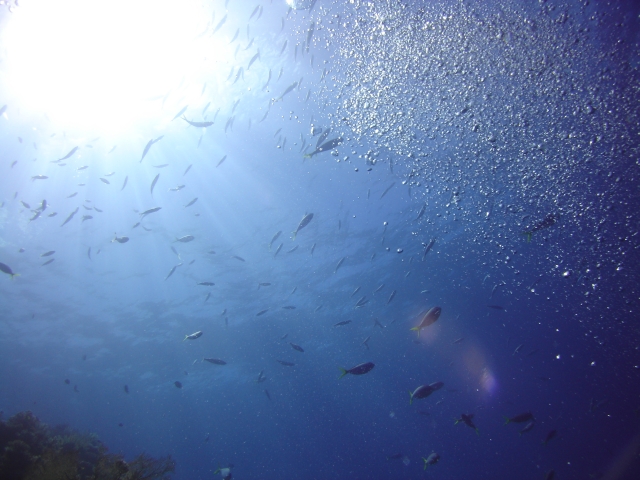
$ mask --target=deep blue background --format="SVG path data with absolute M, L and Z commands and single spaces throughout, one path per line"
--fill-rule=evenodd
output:
M 552 468 L 559 479 L 590 478 L 633 479 L 640 475 L 640 405 L 638 335 L 638 87 L 638 8 L 629 4 L 539 2 L 534 5 L 481 6 L 387 2 L 319 2 L 313 11 L 288 12 L 283 2 L 263 2 L 264 16 L 252 27 L 264 61 L 283 62 L 284 77 L 256 104 L 240 104 L 232 131 L 223 130 L 235 101 L 248 85 L 229 87 L 228 97 L 204 98 L 188 112 L 194 120 L 209 100 L 222 108 L 198 147 L 200 132 L 170 120 L 179 110 L 158 105 L 164 137 L 139 164 L 145 143 L 158 135 L 157 125 L 145 125 L 131 135 L 94 141 L 53 131 L 41 119 L 0 96 L 8 111 L 0 120 L 0 259 L 21 276 L 0 278 L 0 407 L 6 416 L 27 409 L 49 424 L 64 423 L 97 434 L 113 450 L 131 457 L 143 451 L 154 455 L 171 454 L 177 461 L 176 479 L 211 478 L 216 467 L 234 464 L 234 478 L 441 478 L 541 478 Z M 301 138 L 315 146 L 311 123 L 346 138 L 335 154 L 323 153 L 303 162 Z M 243 28 L 255 5 L 232 0 L 224 36 Z M 410 329 L 428 308 L 442 306 L 441 318 L 418 337 Z M 504 417 L 530 411 L 536 416 L 534 430 L 519 436 L 522 425 L 503 425 Z M 429 398 L 409 403 L 408 391 L 439 380 L 446 385 Z M 340 369 L 370 360 L 377 365 L 368 375 L 338 379 Z M 266 121 L 259 123 L 270 100 L 303 75 L 302 87 L 272 106 Z M 559 222 L 527 239 L 522 233 L 552 212 Z M 453 421 L 462 413 L 472 413 L 480 434 Z M 38 220 L 20 201 L 36 208 L 44 197 L 50 205 Z M 301 54 L 311 20 L 317 23 L 309 53 Z M 421 459 L 436 451 L 442 459 L 424 473 Z M 52 163 L 77 145 L 81 147 L 64 168 Z M 304 213 L 315 217 L 292 241 L 291 235 Z M 71 211 L 83 204 L 102 213 L 82 208 L 69 224 L 60 227 Z M 142 210 L 162 206 L 133 229 Z M 225 367 L 201 362 L 204 356 L 225 359 Z M 112 243 L 114 232 L 131 237 L 127 244 Z M 540 443 L 553 428 L 559 433 L 546 447 Z M 181 339 L 199 329 L 205 334 L 194 342 Z M 51 249 L 56 251 L 50 266 L 39 255 Z M 409 465 L 386 457 L 399 453 L 409 458 Z M 157 173 L 161 173 L 152 198 L 148 187 Z M 285 57 L 276 58 L 284 39 L 289 40 Z M 183 235 L 195 235 L 192 243 L 172 242 Z M 354 306 L 363 294 L 370 300 L 362 309 Z M 98 178 L 114 170 L 108 186 Z M 221 16 L 225 6 L 219 1 L 212 6 Z M 302 345 L 304 354 L 293 350 L 287 342 Z M 272 236 L 284 232 L 269 251 Z M 268 380 L 255 383 L 262 369 Z M 167 190 L 185 183 L 180 193 Z

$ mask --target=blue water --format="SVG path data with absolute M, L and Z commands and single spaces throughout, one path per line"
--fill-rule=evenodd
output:
M 132 458 L 143 451 L 155 456 L 171 454 L 177 463 L 175 479 L 204 479 L 231 463 L 235 479 L 543 478 L 552 469 L 557 479 L 640 479 L 640 359 L 638 351 L 638 230 L 640 10 L 630 3 L 540 1 L 477 6 L 473 2 L 317 1 L 312 10 L 289 10 L 284 1 L 216 1 L 201 4 L 212 16 L 202 37 L 231 39 L 238 28 L 240 52 L 179 81 L 146 104 L 152 114 L 116 133 L 94 127 L 90 118 L 60 121 L 1 92 L 11 72 L 8 62 L 1 63 L 0 104 L 8 106 L 0 118 L 0 261 L 20 275 L 0 277 L 0 407 L 5 417 L 29 409 L 45 422 L 97 433 L 110 450 Z M 332 128 L 326 140 L 343 137 L 340 146 L 305 159 L 319 140 L 312 130 Z M 443 308 L 439 320 L 419 333 L 411 330 L 434 305 Z M 425 399 L 410 401 L 408 391 L 439 381 L 445 385 Z M 527 412 L 536 417 L 532 431 L 519 434 L 528 422 L 504 426 L 504 418 Z M 338 379 L 341 369 L 373 361 L 370 373 Z M 24 6 L 1 7 L 0 28 L 8 28 Z M 173 118 L 185 104 L 188 120 L 215 122 L 204 130 Z M 259 49 L 260 57 L 235 84 L 232 69 L 245 68 Z M 455 419 L 472 412 L 478 434 Z M 424 470 L 422 457 L 438 452 L 440 462 Z M 301 218 L 311 212 L 314 218 L 292 238 Z M 203 358 L 223 359 L 226 366 L 203 362 Z M 161 136 L 142 159 L 144 145 Z M 552 429 L 558 436 L 541 445 Z M 200 330 L 201 338 L 182 340 Z M 213 33 L 226 11 L 227 21 Z M 3 59 L 14 45 L 5 43 Z

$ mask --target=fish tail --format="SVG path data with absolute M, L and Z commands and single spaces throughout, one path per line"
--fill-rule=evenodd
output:
M 340 367 L 339 367 L 342 373 L 339 378 L 340 379 L 344 377 L 346 374 L 347 376 L 348 371 Z
M 454 425 L 458 425 L 456 424 L 460 423 L 460 419 L 455 419 L 455 421 Z
M 188 335 L 185 335 L 185 339 L 184 337 L 183 341 L 187 341 L 186 340 L 188 337 Z
M 313 156 L 310 154 L 304 154 L 303 157 L 303 159 L 309 159 Z
M 292 240 L 295 241 L 297 233 L 297 230 L 291 233 L 293 234 Z
M 478 436 L 479 436 L 479 430 L 476 426 L 475 431 Z
M 531 241 L 533 233 L 532 231 L 526 231 L 522 233 L 526 238 L 527 243 L 529 243 Z
M 422 470 L 426 470 L 426 469 L 428 465 L 428 460 L 426 458 L 422 457 L 422 459 L 424 463 L 424 469 Z
M 503 416 L 505 420 L 504 426 L 505 425 L 509 424 L 511 420 L 508 417 L 504 416 Z
M 21 275 L 17 273 L 13 273 L 11 274 L 10 274 L 12 281 L 14 277 L 19 276 Z
M 420 333 L 420 328 L 418 327 L 414 327 L 409 330 L 416 331 L 417 331 L 417 335 L 419 339 Z

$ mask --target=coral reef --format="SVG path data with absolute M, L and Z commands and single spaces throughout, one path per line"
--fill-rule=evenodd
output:
M 156 459 L 145 454 L 140 455 L 130 462 L 126 462 L 122 456 L 107 453 L 107 447 L 93 434 L 84 434 L 76 431 L 67 426 L 50 427 L 40 422 L 36 416 L 29 411 L 16 414 L 4 422 L 0 417 L 0 477 L 4 480 L 167 480 L 175 469 L 175 462 L 168 456 Z

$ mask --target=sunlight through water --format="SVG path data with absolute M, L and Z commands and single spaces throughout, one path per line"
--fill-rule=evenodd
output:
M 211 76 L 230 51 L 205 32 L 213 20 L 211 11 L 197 1 L 180 4 L 166 0 L 139 0 L 127 3 L 126 8 L 115 8 L 113 3 L 90 0 L 72 0 L 65 2 L 53 2 L 45 0 L 26 0 L 15 12 L 2 35 L 2 41 L 7 47 L 7 83 L 13 97 L 29 112 L 44 112 L 56 128 L 98 130 L 102 133 L 121 132 L 151 117 L 154 111 L 152 101 L 160 101 L 173 90 L 183 85 L 196 85 L 207 74 Z M 184 90 L 183 95 L 187 97 L 190 92 Z

